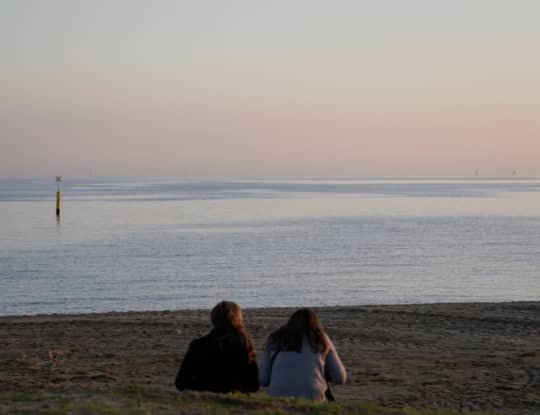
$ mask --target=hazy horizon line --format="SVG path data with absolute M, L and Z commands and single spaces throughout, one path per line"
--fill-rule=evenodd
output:
M 514 175 L 375 175 L 371 176 L 365 175 L 269 175 L 251 175 L 247 176 L 231 175 L 127 175 L 97 175 L 83 176 L 79 175 L 67 176 L 62 175 L 62 179 L 125 179 L 172 180 L 326 180 L 330 179 L 335 180 L 378 180 L 421 179 L 462 180 L 468 179 L 481 180 L 494 180 L 498 179 L 513 180 L 523 180 L 540 179 L 540 175 L 519 175 Z M 26 176 L 15 175 L 17 176 L 0 176 L 0 180 L 41 180 L 50 179 L 54 182 L 56 177 L 52 175 Z

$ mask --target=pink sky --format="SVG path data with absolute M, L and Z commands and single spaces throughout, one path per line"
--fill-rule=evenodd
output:
M 88 175 L 211 176 L 424 176 L 472 175 L 477 168 L 482 175 L 540 175 L 540 28 L 536 19 L 540 14 L 540 2 L 443 2 L 409 1 L 406 7 L 390 1 L 373 2 L 311 3 L 275 2 L 271 4 L 241 1 L 230 4 L 189 2 L 85 2 L 76 6 L 70 1 L 5 2 L 0 5 L 0 49 L 2 61 L 0 83 L 0 176 Z

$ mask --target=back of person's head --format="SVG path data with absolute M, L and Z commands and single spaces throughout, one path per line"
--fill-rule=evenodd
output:
M 233 334 L 239 337 L 240 341 L 246 348 L 248 352 L 248 359 L 251 363 L 255 358 L 255 350 L 251 338 L 245 329 L 242 312 L 240 306 L 236 303 L 228 301 L 221 301 L 211 310 L 211 321 L 214 327 L 225 334 Z
M 211 320 L 213 325 L 218 329 L 237 332 L 244 329 L 243 318 L 240 306 L 236 303 L 228 301 L 221 301 L 211 310 Z
M 303 339 L 306 338 L 311 348 L 315 352 L 325 352 L 329 346 L 327 337 L 317 315 L 311 310 L 307 308 L 301 308 L 293 313 L 289 319 L 287 324 L 270 335 L 268 343 L 274 347 L 282 350 L 300 352 L 302 349 Z

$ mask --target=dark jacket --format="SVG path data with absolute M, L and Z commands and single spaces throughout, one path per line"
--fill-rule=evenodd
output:
M 259 387 L 258 376 L 258 369 L 256 361 L 248 362 L 248 351 L 241 339 L 236 333 L 226 332 L 213 329 L 209 334 L 191 342 L 177 375 L 175 383 L 178 390 L 203 390 L 217 392 L 228 392 L 239 391 L 244 393 L 257 391 Z

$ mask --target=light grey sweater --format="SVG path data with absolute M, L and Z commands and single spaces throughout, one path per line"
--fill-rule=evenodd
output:
M 267 394 L 274 396 L 291 396 L 317 400 L 325 400 L 325 393 L 327 386 L 326 380 L 336 384 L 342 384 L 346 382 L 346 371 L 331 341 L 328 339 L 330 347 L 326 353 L 317 353 L 312 351 L 307 338 L 304 338 L 301 352 L 287 351 L 280 351 L 276 356 L 272 365 L 272 357 L 277 351 L 270 346 L 266 348 L 259 369 L 259 381 L 262 386 L 267 386 Z

